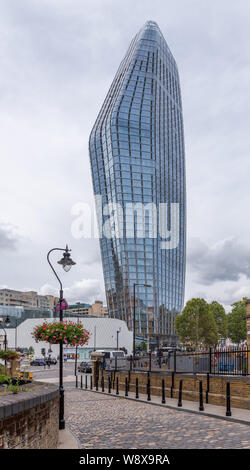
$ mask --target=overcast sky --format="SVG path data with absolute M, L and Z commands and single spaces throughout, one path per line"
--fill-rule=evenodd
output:
M 147 20 L 157 21 L 178 64 L 180 76 L 184 116 L 187 178 L 187 201 L 188 205 L 186 299 L 201 295 L 209 301 L 216 299 L 227 306 L 246 295 L 250 298 L 250 244 L 249 239 L 250 149 L 250 4 L 248 0 L 149 0 L 0 0 L 0 63 L 0 100 L 1 204 L 0 223 L 1 285 L 11 288 L 36 290 L 42 293 L 57 293 L 58 286 L 46 260 L 47 251 L 55 246 L 63 246 L 68 242 L 77 265 L 70 272 L 62 275 L 66 298 L 70 301 L 105 299 L 99 245 L 97 240 L 77 240 L 71 235 L 72 207 L 78 202 L 94 203 L 88 152 L 88 139 L 91 129 L 119 65 L 132 38 Z

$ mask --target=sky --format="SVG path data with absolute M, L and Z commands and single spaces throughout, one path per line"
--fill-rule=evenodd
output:
M 96 299 L 105 300 L 104 285 L 98 239 L 77 239 L 72 235 L 71 226 L 76 217 L 73 207 L 82 202 L 93 205 L 93 192 L 88 151 L 88 139 L 95 120 L 121 61 L 133 37 L 148 19 L 157 22 L 177 62 L 180 75 L 185 129 L 187 193 L 187 246 L 186 301 L 193 297 L 204 297 L 207 301 L 218 300 L 230 311 L 230 305 L 244 296 L 250 296 L 249 194 L 250 102 L 250 5 L 248 0 L 153 0 L 45 0 L 0 0 L 0 135 L 1 177 L 0 248 L 1 262 L 0 287 L 24 290 L 35 290 L 43 294 L 59 292 L 57 282 L 47 263 L 47 252 L 54 247 L 64 247 L 67 242 L 72 251 L 72 257 L 77 264 L 69 273 L 60 272 L 66 298 L 71 302 L 79 301 L 92 302 Z M 51 258 L 55 265 L 61 254 L 54 253 Z

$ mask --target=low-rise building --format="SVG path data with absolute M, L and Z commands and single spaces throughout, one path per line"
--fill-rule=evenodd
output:
M 79 322 L 83 324 L 84 328 L 90 332 L 90 337 L 87 344 L 77 348 L 77 355 L 79 360 L 90 359 L 90 353 L 96 350 L 113 350 L 117 349 L 117 333 L 119 330 L 119 341 L 118 348 L 124 348 L 128 351 L 128 355 L 132 353 L 133 337 L 133 333 L 129 331 L 126 322 L 118 319 L 97 317 L 86 317 L 82 318 L 76 317 L 66 317 L 65 315 L 64 320 L 67 321 Z M 32 345 L 35 357 L 42 357 L 41 350 L 45 347 L 45 354 L 48 355 L 48 349 L 52 349 L 51 357 L 58 357 L 59 353 L 59 345 L 51 345 L 45 342 L 36 342 L 31 334 L 36 326 L 42 324 L 44 320 L 44 315 L 39 318 L 24 318 L 13 328 L 13 321 L 9 327 L 4 327 L 7 335 L 7 347 L 11 349 L 22 348 L 29 349 Z M 76 347 L 64 346 L 64 356 L 73 359 L 76 352 Z M 56 319 L 49 317 L 45 319 L 49 323 Z
M 0 306 L 20 306 L 32 308 L 48 308 L 52 309 L 59 301 L 58 297 L 55 297 L 51 295 L 40 295 L 35 291 L 21 291 L 4 288 L 5 289 L 0 289 Z
M 77 303 L 69 305 L 66 311 L 65 310 L 65 314 L 80 315 L 84 316 L 89 315 L 90 310 L 91 308 L 91 304 L 84 303 L 80 302 L 77 302 Z
M 103 306 L 103 302 L 102 301 L 96 300 L 92 305 L 92 306 L 90 310 L 89 314 L 96 317 L 104 317 L 104 318 L 109 316 L 108 312 L 108 308 L 105 306 Z

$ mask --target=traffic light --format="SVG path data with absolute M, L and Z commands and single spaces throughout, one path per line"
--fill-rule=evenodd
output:
M 45 356 L 45 348 L 42 348 L 41 350 L 41 354 Z

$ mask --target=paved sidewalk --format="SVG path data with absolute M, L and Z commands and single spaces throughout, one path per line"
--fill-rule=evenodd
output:
M 59 383 L 59 377 L 54 378 L 55 377 L 51 378 L 47 378 L 37 379 L 43 382 L 57 384 Z M 76 381 L 75 376 L 71 375 L 73 376 L 64 376 L 63 378 L 63 382 L 65 383 L 70 382 L 72 383 Z
M 195 410 L 187 412 L 183 410 L 165 405 L 155 404 L 143 400 L 127 399 L 110 394 L 78 389 L 68 383 L 65 388 L 65 419 L 68 427 L 79 440 L 83 449 L 192 449 L 250 449 L 249 425 L 231 421 L 226 418 L 222 420 Z
M 204 407 L 204 411 L 199 411 L 199 403 L 194 401 L 184 400 L 182 402 L 182 407 L 178 407 L 178 399 L 166 397 L 166 404 L 162 404 L 161 397 L 151 395 L 151 401 L 147 401 L 147 395 L 139 393 L 139 399 L 135 398 L 135 392 L 128 392 L 128 397 L 125 397 L 125 391 L 120 391 L 118 396 L 113 388 L 110 395 L 107 391 L 102 392 L 99 385 L 98 393 L 94 387 L 91 393 L 96 393 L 104 395 L 112 396 L 128 400 L 145 403 L 171 409 L 178 411 L 188 412 L 212 417 L 215 418 L 224 419 L 228 421 L 238 422 L 243 424 L 250 425 L 250 410 L 243 409 L 237 408 L 231 408 L 231 417 L 226 416 L 226 407 L 210 404 L 203 403 Z M 78 381 L 78 388 L 80 388 L 80 385 Z M 85 391 L 85 388 L 82 389 Z M 75 382 L 75 376 L 74 379 Z
M 104 395 L 109 395 L 119 398 L 127 399 L 158 406 L 165 408 L 175 409 L 177 411 L 185 411 L 190 413 L 201 414 L 212 417 L 240 423 L 250 425 L 250 410 L 248 410 L 237 408 L 231 408 L 231 417 L 226 417 L 226 407 L 210 404 L 203 403 L 204 407 L 204 411 L 199 411 L 199 403 L 196 401 L 182 400 L 182 407 L 177 407 L 178 399 L 166 397 L 166 404 L 161 404 L 161 397 L 151 395 L 151 401 L 147 401 L 147 395 L 139 393 L 139 399 L 135 399 L 135 392 L 129 392 L 127 397 L 125 397 L 125 393 L 122 389 L 118 396 L 113 388 L 110 395 L 107 391 L 101 392 L 100 384 L 98 393 L 94 386 L 92 392 L 93 393 L 97 393 Z M 75 385 L 76 379 L 74 375 L 64 377 L 64 383 L 70 385 L 70 383 Z M 43 382 L 59 384 L 59 378 L 47 378 L 42 380 Z M 85 381 L 83 381 L 83 387 L 82 391 L 85 391 Z M 80 380 L 78 377 L 78 389 L 80 389 Z M 89 390 L 89 381 L 88 383 L 88 392 Z

